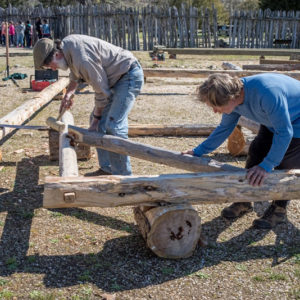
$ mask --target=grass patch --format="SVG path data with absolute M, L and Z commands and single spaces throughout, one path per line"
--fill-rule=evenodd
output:
M 194 274 L 193 275 L 201 279 L 208 279 L 209 277 L 209 275 L 204 273 L 200 271 L 199 271 Z
M 51 212 L 50 216 L 53 218 L 59 218 L 63 217 L 63 214 L 59 212 Z
M 0 286 L 3 286 L 8 283 L 8 280 L 4 279 L 0 279 Z
M 296 264 L 300 264 L 300 253 L 298 253 L 294 255 L 293 263 L 294 262 Z
M 271 273 L 268 277 L 269 280 L 278 281 L 286 281 L 288 279 L 286 275 L 285 274 L 275 273 Z
M 291 290 L 290 295 L 294 298 L 292 299 L 299 300 L 300 300 L 300 289 L 294 289 L 296 290 Z
M 10 257 L 12 258 L 8 258 L 6 261 L 6 264 L 10 270 L 15 270 L 17 267 L 17 261 L 15 257 Z
M 260 275 L 256 275 L 252 277 L 252 280 L 258 282 L 264 282 L 266 280 L 264 276 Z
M 296 277 L 300 279 L 300 269 L 296 269 L 294 272 L 295 277 Z
M 0 292 L 0 298 L 3 299 L 12 299 L 14 297 L 14 293 L 11 291 L 7 290 L 3 290 L 1 291 Z
M 87 281 L 91 279 L 90 273 L 91 272 L 87 270 L 85 271 L 84 272 L 84 273 L 78 276 L 78 280 L 82 282 Z
M 173 273 L 174 271 L 174 269 L 169 267 L 163 267 L 161 270 L 164 275 L 168 275 Z
M 248 269 L 246 268 L 248 267 L 242 264 L 239 264 L 235 266 L 236 269 L 240 271 L 247 271 Z
M 114 283 L 111 285 L 111 289 L 115 291 L 118 291 L 122 289 L 122 286 L 116 283 Z

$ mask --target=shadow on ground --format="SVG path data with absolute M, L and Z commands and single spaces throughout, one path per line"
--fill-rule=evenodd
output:
M 185 276 L 225 261 L 243 262 L 256 259 L 271 258 L 274 265 L 286 260 L 299 251 L 300 243 L 300 231 L 291 222 L 278 226 L 274 231 L 277 237 L 274 245 L 259 246 L 255 244 L 264 238 L 269 231 L 265 230 L 260 231 L 249 228 L 239 235 L 225 242 L 217 242 L 218 236 L 233 223 L 218 217 L 202 225 L 202 230 L 208 241 L 208 247 L 204 248 L 198 247 L 191 258 L 179 260 L 169 260 L 156 257 L 146 246 L 136 226 L 123 221 L 80 209 L 60 209 L 55 211 L 78 218 L 84 217 L 85 221 L 132 233 L 130 236 L 122 237 L 107 241 L 102 251 L 97 253 L 54 256 L 27 255 L 32 221 L 34 217 L 34 209 L 42 207 L 42 200 L 43 186 L 38 185 L 39 167 L 50 164 L 46 156 L 39 156 L 34 158 L 26 158 L 17 164 L 17 172 L 13 192 L 8 192 L 4 189 L 0 189 L 0 212 L 6 211 L 7 214 L 0 243 L 0 276 L 9 276 L 15 273 L 30 272 L 44 275 L 44 283 L 46 287 L 68 287 L 83 282 L 89 282 L 108 292 L 136 289 L 157 284 Z M 16 262 L 7 262 L 13 253 Z M 9 166 L 13 164 L 4 162 L 0 164 Z

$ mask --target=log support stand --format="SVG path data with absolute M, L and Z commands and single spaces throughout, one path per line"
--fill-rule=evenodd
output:
M 188 257 L 192 255 L 200 239 L 201 227 L 201 222 L 198 213 L 191 205 L 185 204 L 181 204 L 177 205 L 157 206 L 156 207 L 146 206 L 134 207 L 134 217 L 141 233 L 146 242 L 147 246 L 159 257 L 175 259 Z

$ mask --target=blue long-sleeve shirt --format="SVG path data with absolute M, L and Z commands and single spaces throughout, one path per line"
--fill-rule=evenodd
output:
M 284 156 L 293 137 L 300 138 L 300 81 L 281 74 L 271 73 L 267 73 L 241 78 L 244 86 L 244 101 L 234 109 L 232 113 L 222 115 L 222 119 L 219 125 L 206 140 L 194 149 L 194 156 L 200 156 L 211 152 L 221 145 L 232 132 L 237 124 L 240 116 L 244 116 L 265 126 L 274 133 L 272 145 L 270 150 L 265 158 L 259 165 L 269 173 L 275 167 L 279 165 Z

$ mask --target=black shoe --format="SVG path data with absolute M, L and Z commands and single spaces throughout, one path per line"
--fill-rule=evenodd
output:
M 257 229 L 271 229 L 277 225 L 277 224 L 284 223 L 286 219 L 286 208 L 284 208 L 274 204 L 271 204 L 265 212 L 263 216 L 261 218 L 253 220 L 253 227 Z
M 84 175 L 85 177 L 100 176 L 105 176 L 112 175 L 112 173 L 104 171 L 104 170 L 100 168 L 101 169 L 99 169 L 96 171 L 91 172 L 87 173 Z
M 236 202 L 238 203 L 234 203 L 228 207 L 223 209 L 221 213 L 221 216 L 227 219 L 233 219 L 238 218 L 244 215 L 244 214 L 253 210 L 251 203 L 247 202 Z

